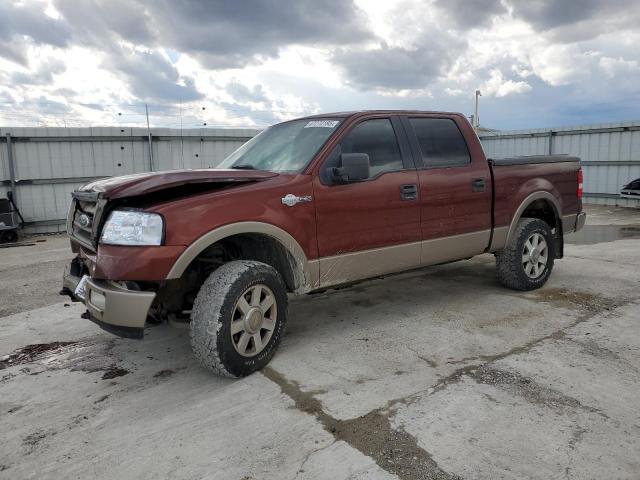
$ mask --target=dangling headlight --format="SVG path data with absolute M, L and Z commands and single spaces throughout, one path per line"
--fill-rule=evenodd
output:
M 156 246 L 162 244 L 164 227 L 163 223 L 163 219 L 160 215 L 153 213 L 119 210 L 113 210 L 109 216 L 104 226 L 100 241 L 102 244 L 121 245 L 139 245 Z

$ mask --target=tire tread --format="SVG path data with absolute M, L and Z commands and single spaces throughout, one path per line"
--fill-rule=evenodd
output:
M 509 243 L 505 246 L 503 250 L 496 254 L 496 267 L 498 281 L 503 285 L 511 289 L 523 291 L 531 290 L 541 287 L 545 283 L 549 276 L 553 267 L 553 263 L 555 254 L 554 243 L 551 238 L 551 230 L 548 224 L 542 220 L 535 218 L 521 218 L 518 223 Z M 522 254 L 522 250 L 521 245 L 531 233 L 536 230 L 543 230 L 546 236 L 549 252 L 549 258 L 546 271 L 541 278 L 533 280 L 528 278 L 524 273 L 521 260 Z
M 220 347 L 221 343 L 218 338 L 222 328 L 225 314 L 224 310 L 229 306 L 229 295 L 233 285 L 240 281 L 250 273 L 260 273 L 274 276 L 280 284 L 281 288 L 285 291 L 284 283 L 277 271 L 268 265 L 257 261 L 247 260 L 230 261 L 216 269 L 203 283 L 195 299 L 191 315 L 190 338 L 192 349 L 195 356 L 204 367 L 219 375 L 231 378 L 238 378 L 244 375 L 231 372 L 225 362 Z M 283 309 L 283 313 L 279 312 L 279 321 L 283 322 L 282 333 L 284 333 L 284 323 L 286 319 L 286 305 L 278 307 Z

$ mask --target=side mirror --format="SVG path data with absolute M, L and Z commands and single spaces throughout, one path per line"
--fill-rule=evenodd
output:
M 341 167 L 333 167 L 329 168 L 329 176 L 334 183 L 346 183 L 365 180 L 370 177 L 370 162 L 368 154 L 362 153 L 343 153 L 341 156 Z

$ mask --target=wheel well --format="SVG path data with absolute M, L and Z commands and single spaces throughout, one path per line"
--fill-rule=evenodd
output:
M 562 258 L 563 254 L 563 238 L 562 225 L 557 211 L 552 203 L 545 199 L 537 199 L 527 206 L 520 218 L 537 218 L 547 223 L 551 228 L 554 234 L 556 246 L 556 258 Z
M 208 271 L 212 271 L 220 265 L 235 260 L 256 260 L 271 266 L 280 273 L 286 286 L 289 291 L 294 291 L 298 286 L 299 279 L 297 273 L 297 262 L 288 250 L 276 239 L 266 234 L 244 233 L 230 236 L 220 240 L 206 248 L 191 263 L 204 263 L 214 266 Z
M 548 200 L 542 199 L 538 199 L 528 205 L 522 214 L 522 217 L 533 218 L 537 218 L 544 221 L 553 229 L 559 228 L 559 220 L 552 204 Z
M 281 275 L 288 291 L 297 291 L 304 283 L 304 274 L 302 268 L 294 257 L 280 241 L 269 235 L 258 233 L 243 233 L 228 236 L 208 246 L 195 257 L 184 271 L 180 278 L 165 281 L 160 284 L 154 304 L 157 318 L 166 318 L 170 315 L 191 309 L 196 296 L 202 284 L 208 276 L 220 266 L 233 260 L 255 260 L 271 266 Z

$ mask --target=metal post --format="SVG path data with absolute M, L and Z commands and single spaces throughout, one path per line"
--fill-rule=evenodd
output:
M 15 166 L 13 152 L 11 137 L 11 133 L 7 133 L 6 136 L 7 156 L 8 162 L 10 181 L 10 189 L 14 198 L 15 198 L 16 194 L 16 183 Z
M 473 126 L 476 130 L 480 125 L 479 118 L 479 96 L 481 96 L 481 91 L 476 89 L 475 94 L 475 105 L 474 122 Z
M 180 130 L 181 152 L 181 165 L 183 169 L 185 167 L 184 162 L 184 151 L 183 130 L 183 114 L 182 103 L 182 99 L 180 98 Z
M 145 104 L 146 117 L 148 134 L 149 159 L 150 172 L 151 171 L 153 171 L 154 167 L 153 160 L 152 139 L 152 135 L 150 131 L 150 127 L 148 110 L 148 106 L 149 105 Z
M 553 130 L 549 130 L 548 147 L 548 155 L 552 155 L 553 153 Z

